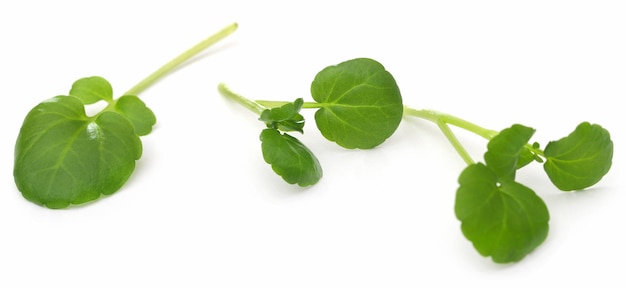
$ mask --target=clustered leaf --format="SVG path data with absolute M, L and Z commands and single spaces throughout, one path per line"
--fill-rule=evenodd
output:
M 377 61 L 367 58 L 356 58 L 321 70 L 315 77 L 311 85 L 311 94 L 316 103 L 307 103 L 318 109 L 315 114 L 315 120 L 318 128 L 324 137 L 345 148 L 371 149 L 381 144 L 395 132 L 403 116 L 403 105 L 399 89 L 392 75 Z M 295 131 L 302 133 L 305 121 L 299 112 L 305 103 L 301 97 L 290 103 L 285 103 L 277 107 L 263 110 L 260 114 L 259 120 L 265 123 L 267 128 L 261 133 L 262 149 L 264 160 L 272 166 L 273 170 L 287 182 L 301 186 L 308 186 L 317 183 L 323 174 L 319 162 L 312 152 L 298 140 L 285 133 Z M 228 90 L 224 85 L 220 85 L 222 93 L 244 103 L 247 107 L 254 106 L 255 112 L 264 108 L 259 103 L 251 101 Z M 261 101 L 268 104 L 273 101 Z
M 582 123 L 568 136 L 556 141 L 549 142 L 544 152 L 538 142 L 528 142 L 536 130 L 532 128 L 516 124 L 499 132 L 486 129 L 457 117 L 428 110 L 417 110 L 404 106 L 399 89 L 393 77 L 380 63 L 368 58 L 356 58 L 323 69 L 315 77 L 311 85 L 311 94 L 316 103 L 303 103 L 301 99 L 262 112 L 260 119 L 268 126 L 261 134 L 262 147 L 264 159 L 286 182 L 303 186 L 315 184 L 322 175 L 319 163 L 312 153 L 300 141 L 281 131 L 303 131 L 304 120 L 299 111 L 301 107 L 316 108 L 315 119 L 318 129 L 325 138 L 345 148 L 371 149 L 381 144 L 395 132 L 403 116 L 415 116 L 435 122 L 468 165 L 461 173 L 455 201 L 455 215 L 461 223 L 461 229 L 465 237 L 472 242 L 478 252 L 498 263 L 518 262 L 542 244 L 548 235 L 550 215 L 546 204 L 532 189 L 518 182 L 516 176 L 518 170 L 534 162 L 543 163 L 545 172 L 557 188 L 566 191 L 585 189 L 597 183 L 610 170 L 613 153 L 613 145 L 608 131 L 596 124 Z M 448 124 L 460 127 L 489 139 L 483 162 L 475 163 L 450 130 Z M 233 97 L 250 108 L 250 101 L 232 92 L 222 90 L 225 95 Z M 273 104 L 282 102 L 258 101 Z
M 73 204 L 81 204 L 115 192 L 127 181 L 135 167 L 135 162 L 142 156 L 142 146 L 139 136 L 148 134 L 156 122 L 153 112 L 140 100 L 135 96 L 127 95 L 114 102 L 112 95 L 112 88 L 108 81 L 100 77 L 90 77 L 76 80 L 68 96 L 57 96 L 43 102 L 33 108 L 26 117 L 19 132 L 15 148 L 14 178 L 17 186 L 25 198 L 35 203 L 52 208 L 63 208 Z M 108 102 L 110 106 L 92 117 L 86 115 L 85 106 L 102 100 Z
M 292 103 L 288 103 L 278 107 L 264 110 L 261 114 L 259 120 L 265 123 L 268 128 L 276 129 L 287 132 L 294 131 L 302 133 L 305 121 L 303 116 L 299 113 L 303 104 L 303 98 L 298 98 Z
M 528 142 L 536 130 L 515 123 L 512 127 L 503 130 L 488 142 L 488 151 L 484 154 L 485 164 L 477 163 L 469 165 L 461 172 L 455 203 L 455 214 L 461 222 L 461 229 L 466 238 L 470 240 L 481 255 L 491 257 L 494 262 L 500 263 L 517 262 L 530 253 L 544 241 L 548 233 L 549 212 L 543 200 L 531 189 L 517 182 L 515 176 L 517 170 L 532 162 L 545 162 L 538 154 L 540 145 L 536 142 L 529 146 Z M 583 122 L 568 136 L 556 141 L 549 142 L 543 154 L 546 159 L 543 169 L 558 189 L 565 191 L 585 189 L 595 184 L 608 172 L 612 162 L 613 146 L 608 131 L 598 125 Z
M 288 183 L 303 186 L 309 186 L 318 182 L 321 178 L 323 174 L 321 166 L 318 159 L 307 147 L 294 137 L 284 132 L 296 131 L 302 133 L 305 122 L 303 116 L 299 113 L 303 104 L 303 99 L 299 98 L 292 103 L 287 103 L 281 106 L 264 110 L 261 114 L 259 120 L 265 123 L 267 128 L 262 131 L 260 137 L 262 144 L 262 152 L 265 162 L 271 165 L 272 169 Z
M 461 229 L 465 236 L 472 242 L 479 253 L 484 256 L 491 256 L 494 262 L 502 263 L 519 261 L 543 242 L 547 236 L 549 216 L 548 210 L 544 202 L 529 188 L 515 181 L 515 172 L 517 168 L 517 162 L 525 145 L 534 133 L 534 129 L 520 125 L 515 125 L 505 129 L 489 141 L 488 150 L 484 156 L 486 164 L 480 163 L 468 165 L 461 174 L 455 202 L 455 212 L 457 217 L 462 223 Z

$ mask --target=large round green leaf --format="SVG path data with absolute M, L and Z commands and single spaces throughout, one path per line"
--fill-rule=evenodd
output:
M 32 109 L 26 117 L 20 130 L 15 147 L 14 179 L 23 196 L 32 202 L 52 208 L 64 208 L 71 204 L 80 204 L 99 198 L 101 194 L 112 194 L 124 184 L 134 170 L 136 160 L 140 158 L 142 153 L 142 145 L 131 122 L 116 112 L 103 112 L 94 117 L 87 117 L 81 100 L 72 96 L 57 96 L 41 103 Z
M 367 149 L 375 147 L 382 143 L 393 134 L 401 122 L 403 113 L 403 105 L 400 91 L 393 76 L 379 63 L 374 60 L 366 58 L 357 58 L 324 69 L 317 74 L 311 86 L 311 91 L 313 99 L 322 105 L 315 114 L 316 123 L 323 136 L 343 147 Z

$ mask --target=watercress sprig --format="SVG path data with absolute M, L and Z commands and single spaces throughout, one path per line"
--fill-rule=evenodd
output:
M 118 98 L 113 99 L 113 89 L 108 81 L 98 76 L 82 78 L 74 82 L 68 94 L 51 98 L 40 103 L 27 114 L 20 129 L 15 145 L 14 178 L 17 187 L 24 197 L 34 203 L 50 208 L 64 208 L 72 204 L 81 204 L 98 199 L 102 195 L 109 195 L 119 190 L 134 171 L 135 163 L 142 156 L 142 144 L 139 137 L 149 134 L 157 120 L 154 114 L 137 95 L 192 57 L 235 31 L 238 24 L 233 23 L 195 45 L 158 69 Z M 85 113 L 85 105 L 93 104 L 100 101 L 106 102 L 106 108 L 91 117 Z
M 454 116 L 430 110 L 418 110 L 405 106 L 404 113 L 407 117 L 417 117 L 435 122 L 467 165 L 459 177 L 455 203 L 455 215 L 461 222 L 461 229 L 466 238 L 470 240 L 481 255 L 491 257 L 494 262 L 501 263 L 516 262 L 522 259 L 542 243 L 547 238 L 549 227 L 549 213 L 546 204 L 532 189 L 516 181 L 516 171 L 533 162 L 542 163 L 545 172 L 553 184 L 560 190 L 569 191 L 585 189 L 599 182 L 612 166 L 613 144 L 608 131 L 599 125 L 586 122 L 580 123 L 571 134 L 558 140 L 549 142 L 543 151 L 537 142 L 529 142 L 536 129 L 516 124 L 499 132 L 487 129 Z M 474 162 L 448 126 L 453 125 L 474 133 L 488 140 L 487 150 L 484 156 L 484 162 Z
M 298 98 L 292 103 L 286 103 L 271 109 L 267 107 L 233 92 L 225 84 L 221 83 L 218 87 L 219 91 L 224 95 L 236 101 L 253 112 L 259 115 L 259 120 L 266 124 L 266 128 L 262 130 L 260 136 L 263 157 L 266 163 L 270 164 L 275 173 L 281 176 L 287 183 L 294 184 L 301 186 L 309 186 L 317 183 L 323 174 L 321 166 L 316 156 L 301 142 L 296 138 L 287 133 L 294 131 L 302 133 L 305 123 L 304 118 L 299 112 L 303 105 L 303 98 Z
M 367 58 L 356 58 L 324 69 L 316 75 L 311 85 L 311 94 L 315 102 L 305 102 L 300 98 L 293 102 L 259 100 L 253 101 L 231 91 L 223 82 L 217 88 L 223 95 L 236 101 L 261 116 L 260 120 L 268 125 L 261 135 L 263 157 L 266 162 L 272 165 L 273 170 L 287 182 L 301 186 L 308 186 L 317 183 L 323 173 L 318 160 L 306 146 L 296 139 L 281 131 L 288 132 L 285 127 L 292 128 L 295 123 L 301 123 L 295 131 L 303 133 L 304 119 L 298 112 L 302 108 L 316 109 L 315 122 L 319 130 L 325 138 L 347 149 L 371 149 L 381 144 L 394 133 L 402 120 L 403 106 L 399 89 L 393 76 L 377 61 Z
M 543 150 L 538 142 L 529 142 L 536 129 L 516 124 L 500 131 L 490 130 L 452 115 L 425 109 L 416 109 L 403 105 L 399 90 L 390 73 L 379 63 L 371 59 L 357 58 L 323 69 L 315 78 L 311 87 L 311 92 L 316 102 L 302 102 L 300 98 L 293 103 L 277 101 L 250 100 L 232 92 L 223 83 L 219 85 L 219 91 L 261 115 L 278 108 L 285 117 L 278 118 L 295 120 L 299 129 L 305 120 L 297 113 L 301 107 L 319 109 L 315 115 L 316 124 L 323 136 L 343 147 L 368 149 L 379 145 L 394 133 L 402 117 L 415 117 L 425 119 L 437 125 L 467 165 L 458 178 L 459 187 L 456 192 L 455 215 L 461 223 L 461 230 L 481 255 L 490 257 L 496 263 L 518 262 L 544 242 L 548 234 L 550 216 L 546 204 L 534 191 L 516 180 L 516 171 L 532 163 L 543 163 L 544 170 L 551 182 L 559 189 L 565 191 L 583 190 L 597 183 L 608 173 L 612 164 L 613 144 L 609 132 L 600 125 L 582 122 L 567 136 L 548 143 Z M 284 175 L 305 175 L 318 168 L 289 165 L 298 162 L 298 158 L 290 155 L 294 149 L 287 146 L 273 143 L 263 143 L 264 157 L 277 173 L 291 183 Z M 450 128 L 451 125 L 471 132 L 488 140 L 483 162 L 475 162 Z M 261 117 L 273 134 L 280 135 L 278 123 L 266 120 L 273 118 Z M 302 186 L 315 184 L 318 179 L 309 182 Z M 314 157 L 307 148 L 306 156 Z M 265 157 L 268 152 L 274 157 Z M 293 128 L 293 122 L 286 127 Z M 277 165 L 277 158 L 283 161 Z

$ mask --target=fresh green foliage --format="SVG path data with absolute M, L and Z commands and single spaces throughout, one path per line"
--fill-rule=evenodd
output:
M 455 213 L 462 224 L 461 228 L 466 237 L 473 242 L 476 249 L 484 256 L 492 256 L 493 262 L 506 262 L 519 261 L 543 242 L 547 236 L 548 230 L 549 212 L 544 202 L 530 189 L 515 181 L 516 163 L 527 142 L 534 133 L 534 129 L 518 125 L 514 125 L 502 131 L 488 143 L 488 150 L 484 156 L 486 164 L 480 163 L 471 164 L 460 174 L 455 206 Z
M 305 122 L 303 116 L 299 113 L 303 104 L 303 98 L 299 98 L 293 103 L 287 103 L 282 106 L 270 109 L 265 109 L 261 114 L 259 120 L 265 123 L 268 128 L 281 130 L 286 132 L 295 131 L 302 133 Z
M 610 138 L 609 132 L 597 124 L 591 124 L 583 121 L 570 135 L 559 140 L 548 143 L 545 149 L 544 154 L 547 159 L 543 168 L 555 186 L 564 191 L 579 190 L 584 189 L 593 185 L 600 181 L 603 176 L 608 172 L 612 164 L 613 148 L 613 144 Z
M 480 254 L 490 258 L 497 263 L 507 263 L 520 261 L 542 244 L 548 235 L 550 215 L 546 203 L 530 188 L 516 180 L 517 171 L 533 163 L 543 163 L 545 172 L 557 188 L 564 191 L 585 189 L 599 182 L 610 170 L 613 153 L 613 145 L 608 131 L 599 125 L 583 122 L 568 136 L 556 141 L 549 142 L 544 152 L 538 142 L 529 142 L 536 130 L 517 123 L 501 131 L 490 130 L 457 117 L 431 110 L 420 110 L 404 105 L 394 78 L 381 64 L 371 59 L 357 58 L 324 69 L 317 74 L 311 86 L 311 92 L 315 102 L 303 102 L 252 101 L 230 91 L 223 83 L 218 87 L 222 93 L 261 115 L 260 119 L 268 126 L 261 134 L 264 158 L 285 181 L 303 186 L 315 184 L 322 174 L 317 161 L 308 149 L 296 139 L 278 130 L 303 132 L 304 118 L 299 115 L 300 108 L 317 108 L 315 115 L 316 124 L 324 137 L 343 147 L 367 149 L 378 146 L 394 133 L 403 117 L 418 117 L 435 123 L 468 166 L 459 175 L 455 204 L 455 215 L 460 220 L 462 232 Z M 450 126 L 454 126 L 474 133 L 488 140 L 484 162 L 475 162 L 454 134 Z
M 515 181 L 499 179 L 495 172 L 481 162 L 471 165 L 464 169 L 459 178 L 460 187 L 457 192 L 455 210 L 458 219 L 462 221 L 461 231 L 472 242 L 479 253 L 484 256 L 491 256 L 494 262 L 503 263 L 520 260 L 542 243 L 547 236 L 548 230 L 549 213 L 545 204 L 531 189 Z
M 301 186 L 309 186 L 318 182 L 323 174 L 321 166 L 318 160 L 310 150 L 297 139 L 285 133 L 282 133 L 276 129 L 267 128 L 262 131 L 260 138 L 262 145 L 262 149 L 263 157 L 266 163 L 271 164 L 273 170 L 284 179 L 287 183 L 294 184 Z
M 25 198 L 37 204 L 52 208 L 65 208 L 72 204 L 81 204 L 97 199 L 102 195 L 109 195 L 119 190 L 130 177 L 135 168 L 135 164 L 142 154 L 142 145 L 140 137 L 149 134 L 156 122 L 155 114 L 136 95 L 191 57 L 233 32 L 238 25 L 232 24 L 188 50 L 156 71 L 119 98 L 114 99 L 112 87 L 108 81 L 98 76 L 83 78 L 75 81 L 67 95 L 54 97 L 40 103 L 27 114 L 20 129 L 15 146 L 14 179 L 17 187 Z M 103 101 L 108 104 L 103 110 L 92 116 L 88 116 L 84 106 Z
M 53 208 L 62 208 L 72 204 L 84 203 L 98 198 L 101 194 L 108 195 L 118 190 L 126 181 L 135 168 L 135 160 L 140 159 L 142 152 L 142 145 L 132 123 L 114 110 L 104 111 L 93 117 L 86 116 L 83 102 L 79 98 L 72 96 L 57 96 L 34 107 L 25 119 L 17 140 L 15 152 L 15 168 L 14 173 L 16 184 L 25 198 L 35 203 Z
M 501 263 L 518 262 L 536 248 L 546 239 L 549 228 L 549 213 L 545 203 L 532 189 L 516 181 L 516 171 L 534 162 L 543 163 L 545 172 L 558 189 L 565 191 L 585 189 L 595 184 L 608 173 L 612 163 L 613 145 L 608 131 L 599 125 L 583 122 L 568 136 L 556 141 L 549 142 L 544 152 L 540 148 L 540 144 L 528 142 L 536 130 L 516 124 L 499 132 L 483 128 L 477 125 L 453 116 L 430 110 L 418 110 L 405 106 L 405 115 L 422 118 L 436 123 L 468 165 L 461 173 L 455 203 L 455 215 L 461 222 L 461 229 L 466 238 L 470 240 L 481 255 L 491 257 L 494 262 Z M 484 163 L 475 163 L 447 126 L 454 125 L 488 139 L 487 151 L 484 155 Z
M 312 152 L 303 144 L 297 139 L 284 132 L 296 131 L 303 134 L 304 118 L 299 112 L 303 104 L 303 99 L 299 98 L 293 103 L 288 103 L 278 107 L 263 110 L 260 116 L 259 120 L 265 123 L 267 128 L 262 131 L 260 138 L 262 145 L 262 151 L 265 162 L 271 165 L 273 170 L 284 179 L 287 183 L 294 184 L 301 186 L 309 186 L 317 183 L 323 174 L 321 166 L 318 160 Z
M 393 77 L 380 63 L 368 58 L 356 58 L 324 69 L 316 75 L 311 85 L 311 95 L 316 102 L 304 102 L 300 97 L 294 103 L 262 100 L 253 101 L 231 91 L 222 83 L 218 88 L 222 94 L 235 100 L 260 116 L 259 120 L 265 122 L 268 129 L 286 132 L 295 131 L 303 133 L 304 119 L 299 113 L 301 108 L 316 108 L 315 119 L 318 128 L 324 137 L 346 148 L 371 149 L 381 144 L 394 133 L 402 120 L 403 104 L 399 89 Z M 266 162 L 272 165 L 273 170 L 288 183 L 308 186 L 317 183 L 323 174 L 318 160 L 306 146 L 292 136 L 276 131 L 269 131 L 265 129 L 261 135 L 263 156 Z
M 521 151 L 523 151 L 524 146 L 529 140 L 535 131 L 534 129 L 517 124 L 504 130 L 490 140 L 487 146 L 488 149 L 484 156 L 486 165 L 497 175 L 499 179 L 508 180 L 514 180 L 517 168 L 517 164 Z

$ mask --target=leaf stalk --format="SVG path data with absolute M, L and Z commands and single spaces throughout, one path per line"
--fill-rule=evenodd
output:
M 435 123 L 446 137 L 466 164 L 470 165 L 475 163 L 467 151 L 449 127 L 448 124 L 453 125 L 478 135 L 488 140 L 489 140 L 498 134 L 498 131 L 487 129 L 473 123 L 449 114 L 439 112 L 432 110 L 422 109 L 420 110 L 405 106 L 403 112 L 405 116 L 409 116 L 421 118 Z
M 232 91 L 226 84 L 220 83 L 218 86 L 218 91 L 223 95 L 235 101 L 260 116 L 264 110 L 268 109 L 267 107 L 249 99 Z
M 232 23 L 216 33 L 203 40 L 167 63 L 151 74 L 126 92 L 124 95 L 137 95 L 152 85 L 167 74 L 183 63 L 204 50 L 232 33 L 237 29 L 238 25 L 237 23 Z

